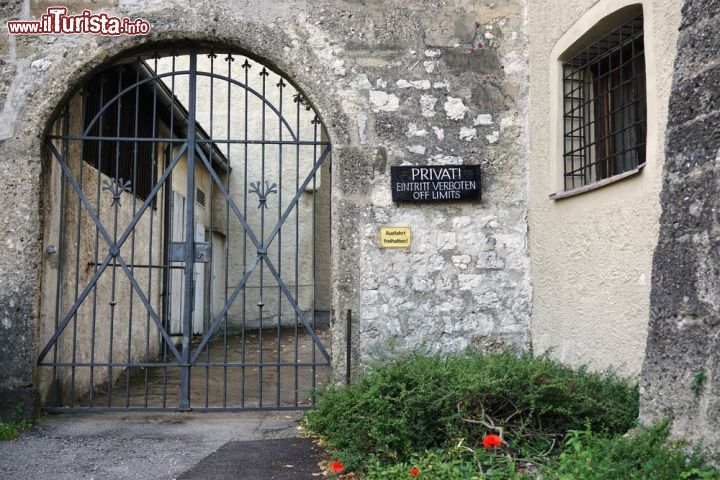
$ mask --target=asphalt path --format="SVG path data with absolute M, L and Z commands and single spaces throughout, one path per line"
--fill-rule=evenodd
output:
M 299 414 L 245 412 L 240 414 L 205 414 L 183 413 L 159 414 L 83 414 L 48 416 L 40 420 L 37 425 L 13 441 L 0 442 L 0 479 L 73 479 L 120 479 L 203 479 L 276 480 L 317 478 L 319 455 L 309 440 L 297 438 Z

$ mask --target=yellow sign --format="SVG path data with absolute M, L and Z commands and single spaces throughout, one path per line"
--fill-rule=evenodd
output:
M 410 248 L 411 244 L 411 231 L 410 227 L 380 227 L 380 248 Z

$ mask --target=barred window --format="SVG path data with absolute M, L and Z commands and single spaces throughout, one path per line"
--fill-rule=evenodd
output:
M 133 142 L 127 138 L 152 138 L 154 130 L 152 120 L 153 97 L 151 87 L 144 85 L 130 90 L 108 106 L 98 120 L 93 123 L 87 134 L 90 137 L 104 137 L 112 140 L 85 140 L 83 147 L 83 160 L 109 177 L 116 177 L 136 183 L 130 187 L 136 196 L 142 199 L 147 198 L 154 184 L 153 173 L 153 142 Z M 138 73 L 129 67 L 115 70 L 114 75 L 104 75 L 96 77 L 88 83 L 85 93 L 86 97 L 85 118 L 82 124 L 85 130 L 103 107 L 120 92 L 138 81 Z
M 564 161 L 564 189 L 569 190 L 641 168 L 644 163 L 647 125 L 643 28 L 643 17 L 642 12 L 616 29 L 585 46 L 580 52 L 563 62 Z

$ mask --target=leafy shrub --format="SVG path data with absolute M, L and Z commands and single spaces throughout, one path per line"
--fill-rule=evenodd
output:
M 607 437 L 585 430 L 568 432 L 559 455 L 545 461 L 542 465 L 528 465 L 514 459 L 501 450 L 488 450 L 464 448 L 460 444 L 446 450 L 425 452 L 421 455 L 412 455 L 409 461 L 390 465 L 383 465 L 377 460 L 369 461 L 365 480 L 397 480 L 413 478 L 421 478 L 427 480 L 526 480 L 541 478 L 545 480 L 606 480 L 611 479 L 634 480 L 720 480 L 720 472 L 707 463 L 706 459 L 696 451 L 687 452 L 683 443 L 667 443 L 668 422 L 663 422 L 652 427 L 640 429 L 632 435 Z M 417 468 L 419 473 L 416 477 L 409 473 L 412 468 Z
M 368 472 L 362 477 L 366 480 L 397 480 L 415 478 L 426 480 L 489 480 L 493 479 L 516 480 L 535 478 L 518 472 L 520 469 L 513 459 L 509 457 L 501 450 L 475 450 L 464 446 L 460 440 L 457 444 L 446 450 L 430 450 L 420 454 L 413 454 L 407 462 L 402 462 L 390 465 L 384 465 L 376 459 L 372 459 L 366 466 Z M 412 468 L 417 468 L 418 476 L 413 476 L 410 472 Z
M 382 464 L 408 461 L 414 453 L 449 446 L 455 439 L 464 438 L 474 447 L 485 434 L 502 432 L 512 448 L 529 458 L 552 449 L 567 430 L 582 430 L 586 424 L 591 431 L 607 434 L 623 433 L 633 426 L 638 412 L 638 393 L 635 385 L 610 373 L 592 373 L 582 369 L 576 371 L 545 356 L 535 357 L 508 352 L 490 355 L 469 351 L 465 354 L 444 358 L 409 354 L 387 365 L 376 368 L 347 388 L 330 387 L 320 394 L 316 411 L 309 412 L 306 418 L 309 427 L 324 438 L 330 447 L 342 452 L 344 462 L 351 467 L 361 465 L 372 457 Z
M 632 435 L 613 438 L 603 437 L 588 431 L 571 431 L 565 439 L 565 449 L 555 460 L 543 470 L 544 476 L 547 480 L 573 480 L 577 479 L 596 480 L 616 479 L 631 480 L 705 479 L 720 479 L 720 472 L 708 464 L 703 456 L 697 451 L 686 452 L 683 443 L 667 443 L 669 422 L 665 421 L 650 428 L 642 429 Z

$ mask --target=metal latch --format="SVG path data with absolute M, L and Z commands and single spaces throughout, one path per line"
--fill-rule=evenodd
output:
M 211 250 L 210 243 L 206 242 L 194 242 L 194 263 L 209 263 L 211 258 L 210 252 Z M 186 258 L 185 257 L 186 252 L 185 249 L 185 242 L 171 242 L 169 252 L 169 261 L 174 262 L 185 262 Z

